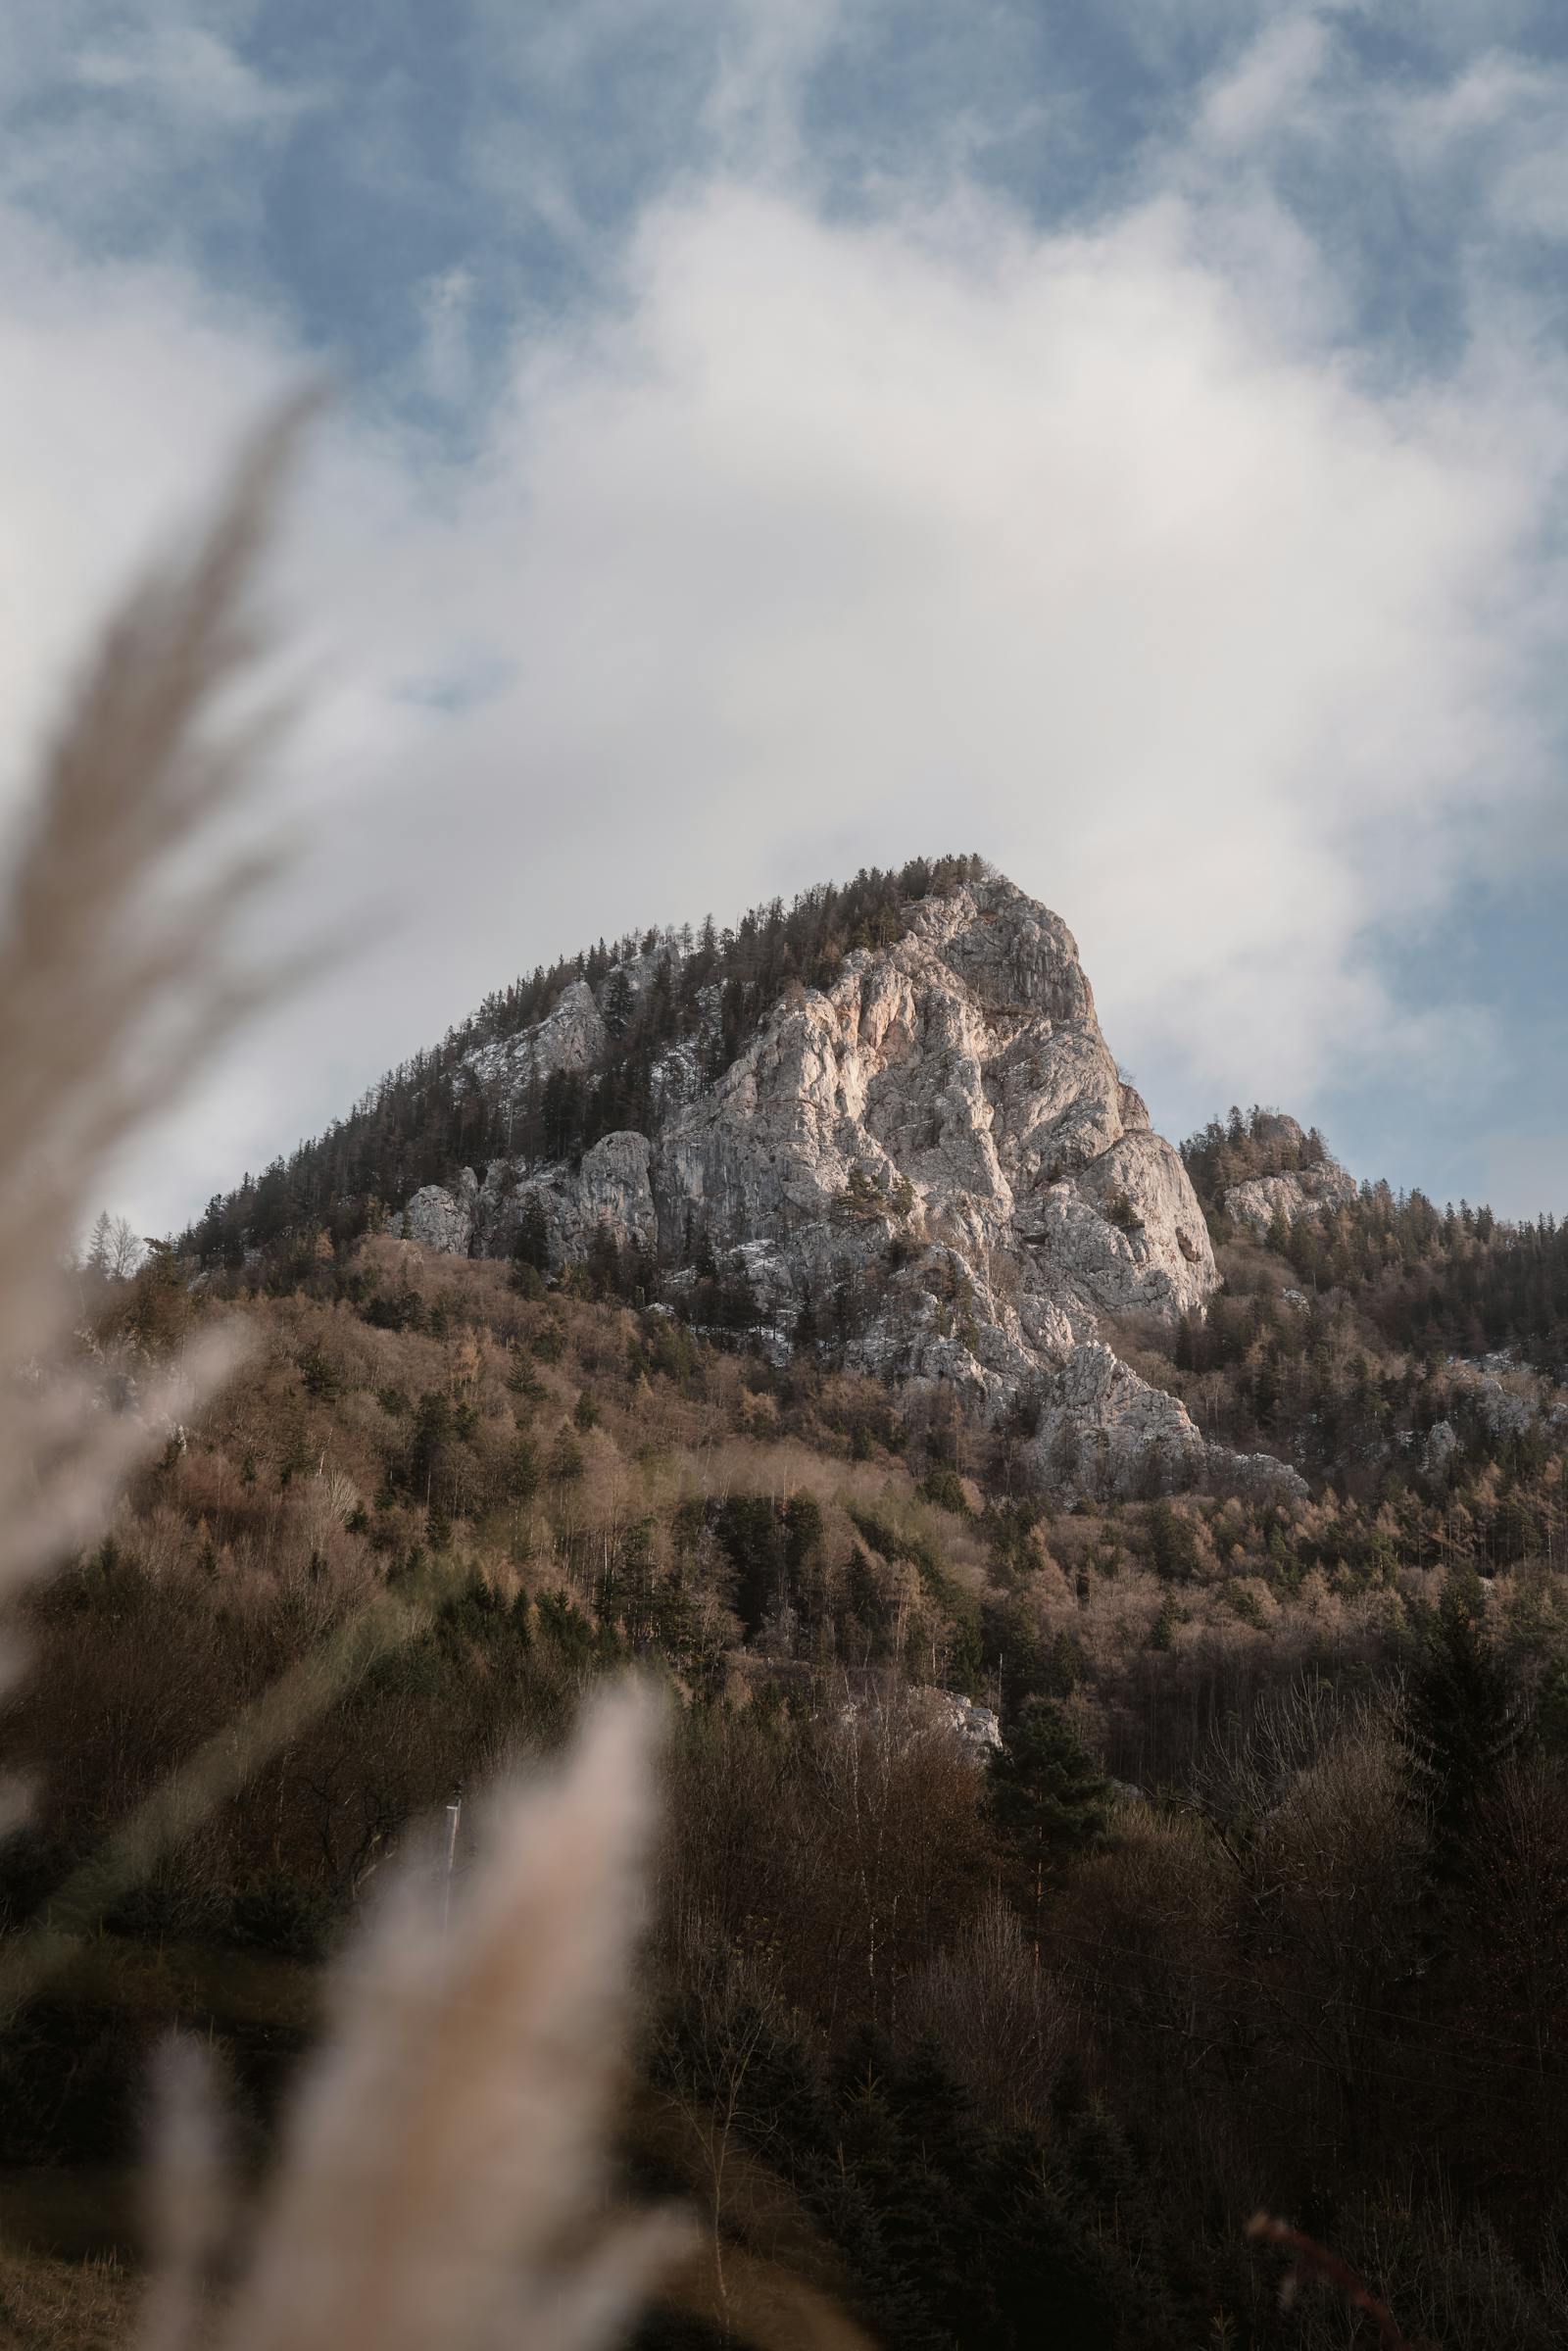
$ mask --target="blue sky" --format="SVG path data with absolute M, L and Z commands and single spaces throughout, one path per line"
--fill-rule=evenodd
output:
M 315 999 L 261 1025 L 124 1175 L 128 1205 L 151 1230 L 288 1146 L 513 972 L 603 932 L 739 906 L 867 861 L 977 846 L 1077 931 L 1110 1041 L 1173 1134 L 1239 1097 L 1318 1117 L 1352 1167 L 1520 1213 L 1568 1210 L 1563 660 L 1568 19 L 1551 7 L 1145 0 L 1082 7 L 893 0 L 589 0 L 569 10 L 503 0 L 59 0 L 0 24 L 0 465 L 6 468 L 0 593 L 15 775 L 90 616 L 156 532 L 197 501 L 246 418 L 299 373 L 327 368 L 339 390 L 294 519 L 277 591 L 317 688 L 277 794 L 304 846 L 283 925 L 305 938 L 352 927 L 361 944 Z

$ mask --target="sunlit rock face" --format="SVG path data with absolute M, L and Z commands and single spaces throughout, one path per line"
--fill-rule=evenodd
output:
M 1223 1197 L 1223 1210 L 1231 1222 L 1263 1237 L 1279 1218 L 1288 1228 L 1304 1218 L 1319 1217 L 1357 1200 L 1360 1190 L 1354 1178 L 1335 1160 L 1326 1157 L 1288 1171 L 1255 1177 L 1231 1187 Z M 1288 1115 L 1273 1113 L 1259 1116 L 1254 1128 L 1254 1141 L 1284 1146 L 1286 1153 L 1303 1152 L 1308 1140 L 1300 1125 Z
M 993 1415 L 1024 1403 L 1040 1416 L 1039 1463 L 1059 1484 L 1109 1494 L 1190 1482 L 1214 1462 L 1180 1402 L 1149 1388 L 1099 1343 L 1102 1317 L 1136 1312 L 1168 1321 L 1203 1306 L 1218 1281 L 1205 1221 L 1177 1151 L 1152 1131 L 1141 1097 L 1118 1076 L 1071 933 L 1057 916 L 999 876 L 921 903 L 896 945 L 852 954 L 827 991 L 800 990 L 776 1004 L 721 1078 L 705 1086 L 689 1048 L 674 1056 L 654 1133 L 607 1135 L 574 1166 L 493 1161 L 479 1186 L 467 1169 L 448 1194 L 429 1186 L 408 1204 L 406 1232 L 432 1247 L 507 1254 L 524 1224 L 545 1235 L 553 1264 L 585 1255 L 600 1232 L 661 1257 L 678 1286 L 697 1252 L 744 1266 L 770 1346 L 832 1342 L 851 1365 L 899 1382 L 945 1382 L 969 1404 Z M 486 1083 L 536 1083 L 542 1068 L 589 1067 L 605 1047 L 604 1009 L 613 971 L 595 997 L 579 982 L 537 1029 L 487 1049 Z M 622 968 L 620 999 L 646 982 L 645 956 Z

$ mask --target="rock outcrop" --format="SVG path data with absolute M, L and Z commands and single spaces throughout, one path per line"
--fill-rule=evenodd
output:
M 1288 1227 L 1304 1218 L 1318 1217 L 1358 1200 L 1360 1190 L 1353 1176 L 1330 1157 L 1309 1158 L 1307 1135 L 1296 1120 L 1279 1112 L 1260 1115 L 1253 1128 L 1253 1141 L 1276 1145 L 1285 1155 L 1300 1163 L 1284 1171 L 1254 1177 L 1228 1188 L 1221 1205 L 1230 1221 L 1264 1237 L 1278 1218 Z
M 837 1713 L 838 1728 L 851 1736 L 872 1735 L 897 1752 L 935 1734 L 953 1740 L 981 1766 L 1004 1744 L 998 1713 L 960 1694 L 936 1686 L 913 1686 L 893 1693 L 886 1691 L 849 1699 Z
M 956 1693 L 940 1688 L 923 1687 L 910 1693 L 913 1706 L 924 1711 L 932 1722 L 951 1734 L 981 1762 L 1003 1745 L 1000 1718 L 995 1711 Z
M 1059 1483 L 1108 1494 L 1193 1480 L 1218 1464 L 1179 1402 L 1143 1383 L 1100 1342 L 1102 1317 L 1134 1313 L 1168 1320 L 1203 1306 L 1218 1280 L 1203 1215 L 1177 1151 L 1157 1134 L 1104 1043 L 1074 941 L 1061 920 L 997 877 L 920 903 L 895 945 L 849 955 L 826 991 L 797 990 L 773 1008 L 718 1080 L 703 1084 L 700 1053 L 683 1044 L 661 1066 L 654 1132 L 608 1134 L 573 1166 L 500 1159 L 410 1200 L 403 1230 L 433 1248 L 508 1254 L 521 1232 L 544 1238 L 553 1265 L 586 1255 L 599 1232 L 659 1257 L 673 1295 L 710 1261 L 751 1285 L 758 1330 L 774 1349 L 828 1344 L 851 1365 L 896 1380 L 945 1384 L 979 1410 L 1037 1413 L 1039 1461 Z M 541 1025 L 471 1055 L 471 1081 L 505 1102 L 555 1069 L 590 1069 L 606 1049 L 606 1007 L 623 1011 L 672 948 L 615 968 L 597 994 L 577 982 Z
M 492 1163 L 478 1197 L 480 1226 L 488 1254 L 509 1252 L 531 1207 L 538 1211 L 552 1266 L 585 1258 L 601 1227 L 619 1246 L 629 1245 L 650 1252 L 658 1246 L 658 1222 L 651 1181 L 653 1146 L 647 1135 L 622 1131 L 602 1138 L 575 1166 L 560 1163 L 524 1172 L 518 1163 L 503 1160 Z
M 1076 1345 L 1047 1389 L 1036 1451 L 1052 1485 L 1107 1499 L 1127 1499 L 1193 1486 L 1208 1478 L 1245 1491 L 1305 1497 L 1306 1483 L 1286 1464 L 1266 1454 L 1236 1454 L 1203 1439 L 1179 1399 L 1144 1382 L 1103 1344 Z
M 567 986 L 550 1015 L 536 1026 L 475 1050 L 470 1064 L 477 1079 L 495 1084 L 504 1093 L 521 1096 L 531 1084 L 542 1083 L 559 1071 L 586 1071 L 598 1061 L 607 1047 L 608 1033 L 592 989 L 580 979 Z
M 472 1169 L 463 1168 L 450 1188 L 432 1185 L 421 1188 L 411 1198 L 400 1220 L 394 1220 L 392 1227 L 404 1237 L 441 1253 L 468 1254 L 475 1230 L 479 1189 Z

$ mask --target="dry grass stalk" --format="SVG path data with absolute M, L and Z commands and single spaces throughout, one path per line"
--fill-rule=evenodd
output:
M 715 2239 L 707 2241 L 699 2257 L 674 2278 L 663 2299 L 703 2323 L 723 2340 L 739 2339 L 762 2351 L 871 2351 L 869 2338 L 825 2293 L 780 2262 L 764 2259 L 733 2244 L 720 2250 Z
M 600 1704 L 555 1784 L 494 1797 L 482 1854 L 444 1921 L 439 1869 L 406 1866 L 357 1952 L 336 1976 L 329 2034 L 297 2107 L 252 2268 L 221 2338 L 228 2351 L 412 2351 L 511 2338 L 542 2351 L 583 2351 L 613 2338 L 657 2273 L 685 2247 L 685 2232 L 661 2216 L 632 2219 L 608 2212 L 601 2158 L 622 2062 L 632 1955 L 651 1823 L 649 1700 L 629 1687 Z
M 641 2118 L 645 2142 L 675 2163 L 706 2208 L 688 2257 L 662 2283 L 662 2301 L 701 2321 L 724 2341 L 738 2340 L 770 2351 L 870 2351 L 869 2338 L 838 2306 L 830 2290 L 840 2264 L 784 2180 L 734 2139 L 733 2125 L 744 2077 L 757 2042 L 753 2032 L 729 2052 L 727 2099 L 722 2090 L 710 2112 L 680 2098 L 666 2098 Z
M 656 2273 L 687 2248 L 686 2232 L 664 2217 L 610 2212 L 602 2160 L 620 2068 L 650 1807 L 650 1703 L 630 1689 L 601 1707 L 556 1785 L 496 1798 L 481 1858 L 450 1912 L 429 1872 L 406 1866 L 336 1985 L 332 2028 L 306 2084 L 247 2274 L 221 2323 L 227 2351 L 412 2351 L 520 2334 L 540 2351 L 588 2351 L 617 2334 Z M 245 597 L 302 413 L 296 409 L 260 437 L 195 554 L 145 583 L 111 628 L 47 764 L 0 918 L 0 1365 L 31 1375 L 0 1428 L 0 1601 L 99 1529 L 122 1473 L 161 1431 L 96 1410 L 90 1387 L 63 1372 L 71 1326 L 62 1272 L 107 1162 L 135 1127 L 166 1106 L 267 983 L 235 966 L 227 946 L 238 913 L 276 866 L 233 845 L 251 773 L 278 719 L 274 710 L 216 734 L 214 699 L 243 679 L 258 651 Z M 365 1660 L 363 1622 L 168 1783 L 62 1895 L 62 1916 L 9 1953 L 8 1995 L 23 1997 L 122 1891 Z M 149 2197 L 157 2256 L 143 2326 L 149 2351 L 182 2351 L 207 2321 L 205 2282 L 220 2229 L 211 2098 L 193 2059 L 170 2058 Z M 188 1412 L 232 1359 L 221 1347 L 186 1359 L 179 1374 Z
M 162 2049 L 154 2080 L 154 2124 L 143 2180 L 146 2233 L 159 2256 L 140 2313 L 139 2351 L 185 2351 L 200 2338 L 209 2275 L 227 2233 L 230 2207 L 228 2154 L 207 2056 L 191 2039 L 173 2038 Z
M 232 841 L 262 754 L 279 724 L 275 707 L 220 729 L 214 711 L 254 666 L 261 645 L 247 603 L 281 477 L 296 448 L 308 403 L 298 403 L 256 438 L 212 524 L 193 551 L 142 582 L 112 621 L 44 763 L 0 910 L 0 1366 L 35 1369 L 0 1422 L 0 1598 L 94 1530 L 131 1457 L 155 1439 L 156 1419 L 115 1420 L 53 1368 L 71 1329 L 63 1272 L 109 1160 L 136 1129 L 167 1107 L 241 1014 L 267 994 L 269 975 L 236 967 L 228 944 L 236 917 L 278 865 Z M 230 1358 L 211 1347 L 183 1366 L 183 1393 L 200 1398 Z
M 0 907 L 0 1367 L 13 1389 L 0 1421 L 0 1604 L 61 1558 L 98 1539 L 125 1474 L 220 1386 L 237 1358 L 238 1337 L 222 1329 L 201 1333 L 170 1371 L 144 1383 L 135 1412 L 108 1412 L 92 1381 L 67 1367 L 73 1308 L 65 1271 L 109 1160 L 135 1129 L 167 1107 L 234 1024 L 282 975 L 236 965 L 228 941 L 237 917 L 281 861 L 235 846 L 233 829 L 251 806 L 262 755 L 282 719 L 277 704 L 220 724 L 223 700 L 246 682 L 264 646 L 250 613 L 254 578 L 281 483 L 313 402 L 297 401 L 256 437 L 199 543 L 142 582 L 112 620 L 43 767 Z M 0 2014 L 30 1993 L 152 1863 L 410 1623 L 405 1608 L 370 1610 L 171 1780 L 60 1895 L 51 1918 L 11 1946 L 0 1969 Z M 0 1647 L 0 1679 L 15 1660 Z
M 130 2278 L 117 2258 L 110 2256 L 79 2262 L 0 2245 L 0 2339 L 10 2351 L 46 2345 L 49 2351 L 120 2351 L 127 2337 L 134 2293 Z

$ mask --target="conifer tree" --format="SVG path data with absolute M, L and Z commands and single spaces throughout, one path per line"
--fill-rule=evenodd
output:
M 1084 1850 L 1103 1835 L 1111 1790 L 1057 1704 L 1037 1696 L 1020 1708 L 1004 1746 L 992 1754 L 989 1770 L 992 1810 L 1002 1832 L 1031 1863 Z
M 601 1013 L 606 1030 L 611 1039 L 617 1041 L 623 1037 L 631 1024 L 636 1006 L 635 995 L 625 970 L 618 966 L 611 972 L 606 985 Z
M 1494 1788 L 1503 1765 L 1518 1747 L 1525 1728 L 1518 1691 L 1486 1628 L 1482 1589 L 1476 1576 L 1455 1573 L 1450 1579 L 1406 1690 L 1404 1714 L 1406 1790 L 1430 1825 L 1432 1865 L 1438 1877 L 1452 1877 L 1461 1866 L 1464 1845 L 1478 1806 Z
M 525 1198 L 511 1254 L 516 1264 L 530 1267 L 541 1275 L 550 1271 L 550 1250 L 547 1219 L 539 1195 L 535 1191 Z
M 1058 1705 L 1046 1697 L 1033 1697 L 1019 1710 L 1004 1746 L 989 1757 L 991 1812 L 1018 1864 L 1019 1893 L 1033 1908 L 1033 1928 L 1038 1951 L 1047 1870 L 1094 1844 L 1102 1836 L 1108 1814 L 1110 1784 L 1101 1775 Z

